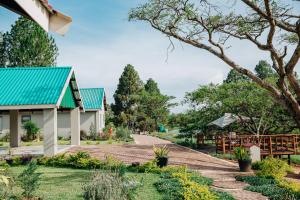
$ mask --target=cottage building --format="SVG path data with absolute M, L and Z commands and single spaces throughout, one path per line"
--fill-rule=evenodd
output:
M 71 145 L 80 145 L 80 110 L 84 110 L 79 90 L 73 69 L 70 67 L 29 67 L 27 68 L 0 68 L 0 131 L 1 135 L 10 134 L 10 147 L 16 147 L 20 146 L 22 130 L 22 123 L 29 120 L 35 122 L 41 129 L 43 135 L 44 145 L 44 154 L 48 156 L 56 155 L 57 149 L 58 114 L 57 113 L 67 111 L 70 113 L 68 122 L 69 121 L 71 136 Z
M 105 125 L 105 109 L 106 99 L 105 90 L 102 88 L 85 88 L 80 90 L 81 97 L 83 103 L 84 111 L 82 110 L 80 117 L 80 130 L 88 135 L 89 135 L 92 130 L 96 132 L 97 134 L 101 133 Z M 70 117 L 70 112 L 67 110 L 63 110 L 58 113 L 58 137 L 68 138 L 71 136 L 70 121 L 68 120 Z

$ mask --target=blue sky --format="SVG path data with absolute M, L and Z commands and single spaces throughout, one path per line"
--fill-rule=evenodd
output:
M 80 87 L 105 87 L 107 91 L 109 103 L 113 101 L 112 96 L 116 88 L 120 74 L 126 64 L 133 64 L 144 81 L 151 77 L 158 82 L 162 92 L 177 97 L 177 101 L 181 101 L 185 93 L 193 90 L 202 84 L 207 84 L 211 82 L 220 83 L 225 77 L 230 68 L 215 57 L 204 51 L 176 42 L 175 43 L 175 51 L 168 53 L 167 49 L 170 43 L 168 38 L 154 30 L 146 24 L 139 22 L 128 22 L 128 13 L 131 8 L 135 7 L 145 0 L 91 0 L 87 1 L 77 0 L 68 1 L 56 0 L 49 0 L 50 4 L 56 9 L 71 16 L 73 20 L 70 31 L 63 37 L 54 34 L 59 50 L 58 66 L 73 66 L 76 71 L 78 81 Z M 268 59 L 268 54 L 262 53 L 252 53 L 257 52 L 253 46 L 246 43 L 234 42 L 233 45 L 235 47 L 229 50 L 229 54 L 236 60 L 249 68 L 253 68 L 257 64 L 260 59 Z M 0 8 L 0 31 L 7 31 L 17 18 L 17 15 L 1 7 Z M 181 111 L 185 107 L 178 107 L 172 111 Z

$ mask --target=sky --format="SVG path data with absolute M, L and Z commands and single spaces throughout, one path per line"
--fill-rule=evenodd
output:
M 124 67 L 128 64 L 132 64 L 138 72 L 144 83 L 147 79 L 152 78 L 157 81 L 162 93 L 176 97 L 176 102 L 181 102 L 186 92 L 193 91 L 201 85 L 212 83 L 221 83 L 230 69 L 226 64 L 214 56 L 202 50 L 174 41 L 176 47 L 171 53 L 168 49 L 170 42 L 168 38 L 162 34 L 154 30 L 148 25 L 142 22 L 128 22 L 128 11 L 140 4 L 145 0 L 91 0 L 87 1 L 77 0 L 49 0 L 50 4 L 56 9 L 72 17 L 73 22 L 68 33 L 63 37 L 55 34 L 51 34 L 55 39 L 59 49 L 58 66 L 72 66 L 74 67 L 79 86 L 83 88 L 88 87 L 105 87 L 109 103 L 113 102 L 113 95 Z M 258 61 L 264 59 L 268 60 L 269 54 L 258 52 L 254 46 L 250 44 L 237 41 L 232 41 L 233 48 L 229 49 L 229 55 L 233 57 L 236 61 L 250 69 L 254 68 Z M 19 16 L 1 7 L 0 8 L 0 31 L 7 31 Z M 174 112 L 179 112 L 184 110 L 188 107 L 181 105 L 171 110 Z M 300 67 L 298 63 L 297 72 Z M 298 9 L 300 12 L 300 4 Z

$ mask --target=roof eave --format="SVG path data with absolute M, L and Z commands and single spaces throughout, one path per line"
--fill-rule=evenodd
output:
M 68 30 L 72 22 L 72 18 L 60 12 L 55 10 L 49 5 L 47 0 L 34 0 L 30 1 L 18 0 L 1 0 L 0 5 L 8 9 L 25 17 L 27 17 L 31 19 L 37 23 L 47 32 L 51 31 L 57 33 L 61 35 L 64 35 Z
M 39 104 L 35 105 L 12 105 L 0 106 L 0 110 L 28 110 L 33 109 L 31 110 L 38 109 L 51 109 L 56 108 L 58 107 L 54 104 Z

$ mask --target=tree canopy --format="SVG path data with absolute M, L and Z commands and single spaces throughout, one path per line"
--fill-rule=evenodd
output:
M 137 72 L 132 65 L 127 65 L 124 69 L 124 70 L 120 78 L 119 77 L 119 82 L 116 90 L 114 96 L 115 103 L 112 107 L 113 112 L 116 116 L 116 120 L 118 124 L 125 124 L 129 126 L 131 124 L 136 120 L 132 118 L 134 117 L 137 110 L 137 104 L 138 100 L 137 97 L 139 93 L 143 90 L 143 84 Z
M 236 82 L 243 81 L 249 81 L 249 78 L 246 76 L 242 74 L 235 70 L 231 69 L 228 74 L 226 79 L 223 81 L 226 83 Z
M 234 127 L 237 131 L 258 134 L 267 134 L 291 132 L 297 127 L 287 110 L 281 105 L 273 101 L 273 100 L 263 88 L 259 87 L 256 83 L 243 81 L 245 82 L 239 82 L 225 83 L 221 85 L 208 85 L 202 86 L 198 89 L 186 95 L 186 102 L 191 104 L 196 111 L 201 113 L 205 113 L 204 120 L 198 120 L 205 123 L 200 126 L 205 129 L 208 124 L 209 123 L 222 116 L 226 113 L 232 113 L 239 117 L 240 122 L 238 127 Z
M 158 84 L 151 78 L 149 79 L 148 79 L 144 87 L 145 87 L 145 91 L 151 94 L 160 94 L 160 89 L 159 91 Z
M 147 22 L 155 29 L 163 33 L 169 37 L 174 38 L 197 48 L 205 50 L 214 55 L 220 59 L 233 69 L 246 76 L 263 88 L 279 103 L 283 105 L 292 115 L 296 123 L 300 128 L 300 85 L 295 72 L 295 67 L 299 61 L 300 53 L 300 16 L 289 3 L 293 1 L 269 0 L 249 0 L 233 1 L 232 6 L 227 6 L 228 2 L 200 0 L 201 1 L 185 0 L 148 0 L 147 2 L 132 10 L 129 15 L 129 20 L 139 20 Z M 238 43 L 231 43 L 234 39 L 251 43 L 257 47 L 257 52 L 261 51 L 268 53 L 272 62 L 271 66 L 276 74 L 276 81 L 270 82 L 264 80 L 241 63 L 239 63 L 228 54 L 228 49 Z
M 4 54 L 5 50 L 4 49 L 4 35 L 1 31 L 0 34 L 0 67 L 5 66 L 5 59 Z
M 115 124 L 118 126 L 126 126 L 132 129 L 142 131 L 156 131 L 159 125 L 167 122 L 170 107 L 174 105 L 170 102 L 173 98 L 173 97 L 161 94 L 160 90 L 157 83 L 151 78 L 147 80 L 145 86 L 139 76 L 137 72 L 132 65 L 127 65 L 124 70 L 119 80 L 119 83 L 116 91 L 114 95 L 115 104 L 111 105 L 114 112 L 115 118 Z
M 267 61 L 263 60 L 262 60 L 256 65 L 255 69 L 257 76 L 263 80 L 267 78 L 274 77 L 275 75 L 275 73 L 271 66 Z
M 55 43 L 54 38 L 50 36 L 37 24 L 31 20 L 24 17 L 20 17 L 12 26 L 11 30 L 3 35 L 3 39 L 2 52 L 0 43 L 0 56 L 5 60 L 0 60 L 2 67 L 6 67 L 39 66 L 55 66 L 58 53 L 58 49 Z

